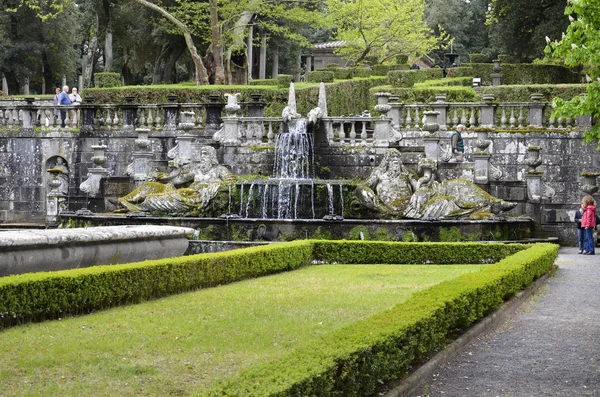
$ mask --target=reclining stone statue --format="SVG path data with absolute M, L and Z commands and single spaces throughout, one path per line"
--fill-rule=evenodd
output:
M 439 182 L 433 180 L 431 168 L 436 166 L 433 161 L 426 159 L 421 159 L 418 169 L 422 168 L 426 171 L 424 177 L 418 178 L 415 172 L 407 169 L 403 166 L 398 150 L 388 149 L 380 165 L 374 169 L 364 185 L 356 189 L 356 194 L 360 202 L 368 208 L 400 218 L 421 219 L 490 219 L 515 207 L 516 203 L 508 202 L 492 196 L 468 180 L 461 178 L 446 180 Z
M 149 212 L 153 211 L 164 212 L 173 215 L 187 215 L 192 211 L 197 212 L 205 208 L 217 194 L 220 187 L 234 182 L 235 178 L 227 168 L 218 164 L 215 147 L 207 146 L 195 147 L 191 162 L 180 166 L 168 174 L 162 173 L 155 173 L 151 175 L 151 180 L 140 186 L 126 196 L 119 198 L 120 203 L 130 211 L 139 212 Z

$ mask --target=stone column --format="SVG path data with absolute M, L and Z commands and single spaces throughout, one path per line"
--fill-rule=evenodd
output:
M 271 78 L 275 79 L 278 77 L 278 73 L 279 57 L 278 45 L 275 43 L 272 48 L 273 53 L 272 68 L 272 73 Z
M 310 54 L 306 56 L 306 60 L 305 64 L 306 72 L 308 72 L 312 71 L 312 57 Z
M 543 119 L 543 114 L 545 103 L 541 102 L 543 98 L 543 94 L 535 94 L 531 94 L 530 99 L 532 102 L 529 103 L 529 118 L 528 122 L 529 126 L 531 126 L 539 128 L 543 127 L 544 120 Z
M 267 44 L 267 37 L 265 32 L 264 31 L 261 35 L 261 45 L 260 49 L 259 68 L 259 79 L 265 79 L 266 77 L 266 66 Z
M 248 71 L 247 80 L 250 81 L 252 80 L 253 57 L 253 40 L 252 42 L 253 34 L 253 25 L 249 25 L 248 29 L 247 48 L 247 65 Z
M 171 94 L 167 96 L 168 103 L 163 106 L 165 118 L 164 122 L 163 131 L 176 131 L 177 125 L 179 114 L 179 106 L 177 102 L 176 103 L 177 97 Z
M 217 130 L 220 126 L 223 121 L 221 115 L 225 104 L 219 101 L 220 97 L 219 95 L 209 95 L 209 102 L 206 106 L 206 126 L 208 129 Z
M 67 83 L 66 77 L 64 74 L 62 77 L 62 81 L 61 90 Z
M 85 87 L 84 86 L 83 81 L 83 77 L 84 76 L 80 75 L 78 77 L 78 86 L 79 92 L 82 92 Z
M 492 128 L 495 126 L 496 112 L 496 105 L 492 103 L 495 99 L 494 95 L 487 94 L 483 96 L 484 103 L 480 105 L 480 116 L 481 120 L 480 123 L 480 127 L 487 128 Z
M 384 92 L 380 92 L 376 94 L 378 103 L 374 107 L 375 111 L 381 114 L 381 117 L 375 120 L 375 125 L 373 133 L 373 147 L 387 148 L 393 140 L 393 132 L 391 126 L 391 119 L 387 116 L 392 107 L 388 104 L 390 95 L 392 94 Z
M 135 97 L 131 96 L 125 96 L 126 103 L 120 107 L 123 112 L 122 129 L 123 132 L 133 132 L 135 128 L 135 122 L 138 105 L 134 104 Z
M 293 76 L 294 76 L 294 81 L 298 82 L 300 81 L 301 73 L 301 53 L 298 53 L 296 60 L 296 69 Z
M 438 113 L 437 120 L 438 125 L 440 130 L 446 131 L 447 129 L 446 121 L 447 119 L 448 104 L 446 101 L 446 93 L 435 94 L 436 101 L 432 105 L 434 111 Z
M 29 78 L 25 78 L 24 83 L 23 91 L 23 95 L 27 96 L 30 95 L 29 80 Z

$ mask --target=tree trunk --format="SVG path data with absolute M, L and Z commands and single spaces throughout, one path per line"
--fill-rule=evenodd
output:
M 246 27 L 250 22 L 254 14 L 253 11 L 245 10 L 241 15 L 234 25 L 233 30 L 233 42 L 225 53 L 225 60 L 224 58 L 225 70 L 226 84 L 231 84 L 233 78 L 232 69 L 232 56 L 238 53 L 242 53 L 245 46 L 245 41 L 246 37 L 244 33 Z M 255 7 L 260 0 L 250 0 L 249 8 Z
M 99 22 L 96 14 L 95 24 L 91 26 L 90 30 L 89 43 L 88 47 L 87 54 L 84 54 L 83 59 L 82 71 L 83 75 L 84 85 L 86 87 L 91 87 L 93 69 L 94 55 L 96 51 L 97 45 L 97 30 Z
M 218 23 L 218 13 L 217 0 L 210 0 L 210 9 L 211 31 L 211 50 L 213 62 L 214 76 L 214 84 L 219 85 L 225 83 L 225 74 L 223 68 L 223 59 L 222 48 L 220 44 L 221 38 L 220 29 Z
M 105 29 L 105 37 L 104 60 L 104 71 L 108 72 L 112 71 L 113 57 L 113 25 L 111 7 L 113 3 L 109 0 L 103 0 L 103 6 L 105 15 L 107 19 L 107 23 Z
M 165 83 L 176 83 L 173 80 L 173 73 L 175 65 L 177 61 L 181 56 L 185 50 L 185 47 L 178 46 L 174 47 L 174 49 L 171 45 L 171 50 L 162 71 L 161 77 L 161 81 Z
M 161 14 L 175 25 L 181 30 L 186 42 L 187 47 L 189 51 L 195 67 L 195 74 L 194 78 L 196 85 L 209 85 L 207 71 L 198 53 L 190 31 L 188 27 L 161 7 L 154 4 L 146 0 L 133 0 L 138 3 L 151 9 Z
M 129 60 L 128 48 L 124 46 L 123 51 L 123 57 L 121 71 L 125 85 L 133 85 L 133 77 L 131 69 L 128 64 Z

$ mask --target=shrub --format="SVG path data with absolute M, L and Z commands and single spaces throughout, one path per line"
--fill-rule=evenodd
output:
M 305 76 L 305 78 L 307 82 L 316 83 L 324 82 L 325 83 L 332 83 L 334 80 L 334 72 L 332 71 L 316 71 L 312 72 L 307 72 Z
M 432 69 L 410 70 L 406 71 L 402 70 L 395 70 L 388 72 L 387 76 L 388 84 L 389 84 L 395 87 L 403 87 L 408 88 L 413 87 L 415 83 L 433 79 L 439 79 L 443 78 L 442 69 L 438 68 L 430 68 Z
M 371 75 L 378 76 L 386 76 L 389 71 L 394 70 L 409 70 L 409 66 L 405 64 L 399 64 L 395 65 L 376 65 L 372 66 L 373 74 Z
M 472 63 L 484 63 L 485 61 L 485 55 L 480 53 L 472 53 L 474 54 L 469 54 L 469 62 Z
M 121 78 L 119 73 L 107 72 L 103 72 L 99 73 L 95 73 L 94 76 L 95 88 L 106 88 L 117 87 L 121 86 Z
M 277 76 L 277 87 L 280 88 L 288 88 L 293 80 L 293 75 L 281 74 Z
M 273 86 L 277 86 L 278 84 L 278 79 L 254 79 L 248 82 L 249 85 L 256 85 Z
M 342 80 L 352 79 L 353 76 L 351 68 L 341 67 L 339 67 L 331 70 L 334 70 L 334 75 L 335 79 Z
M 369 77 L 372 75 L 372 71 L 370 68 L 360 67 L 353 67 L 352 70 L 352 76 L 355 77 Z
M 580 75 L 563 66 L 546 64 L 511 64 L 501 63 L 502 84 L 509 85 L 522 84 L 520 85 L 537 84 L 571 84 L 580 82 Z M 470 65 L 473 70 L 472 76 L 482 78 L 482 85 L 491 85 L 491 79 L 490 75 L 493 73 L 493 64 L 487 63 L 473 63 Z

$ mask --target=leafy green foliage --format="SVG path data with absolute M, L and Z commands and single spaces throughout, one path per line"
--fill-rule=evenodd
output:
M 347 2 L 342 0 L 328 0 L 327 5 L 332 26 L 336 26 L 335 39 L 345 41 L 345 45 L 336 51 L 357 65 L 368 59 L 371 64 L 390 63 L 397 55 L 404 54 L 413 57 L 420 57 L 438 45 L 438 39 L 433 36 L 432 32 L 426 25 L 423 20 L 425 0 L 410 0 L 399 2 L 392 0 L 360 0 Z
M 104 72 L 101 73 L 96 73 L 94 76 L 95 87 L 100 88 L 108 88 L 117 87 L 121 86 L 120 73 Z
M 559 41 L 549 41 L 548 45 L 545 50 L 546 53 L 563 60 L 565 65 L 569 67 L 583 66 L 591 81 L 587 88 L 587 95 L 575 97 L 568 102 L 561 98 L 555 98 L 553 104 L 556 108 L 556 114 L 574 118 L 584 115 L 590 115 L 597 119 L 600 115 L 600 62 L 600 16 L 598 12 L 598 2 L 594 0 L 569 0 L 565 9 L 564 13 L 569 16 L 570 23 L 563 38 Z M 600 140 L 600 125 L 596 122 L 589 131 L 584 132 L 585 142 L 592 142 Z
M 334 72 L 326 71 L 316 71 L 312 72 L 307 72 L 305 76 L 305 80 L 308 82 L 315 83 L 325 82 L 326 83 L 330 83 L 334 81 Z

